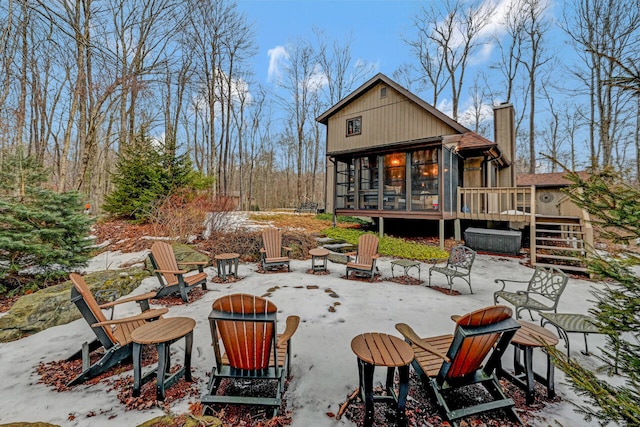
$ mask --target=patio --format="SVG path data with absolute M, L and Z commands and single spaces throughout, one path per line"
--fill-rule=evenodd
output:
M 382 280 L 373 282 L 341 279 L 345 272 L 345 265 L 329 263 L 327 275 L 310 275 L 311 260 L 291 261 L 292 272 L 259 274 L 256 264 L 240 264 L 238 274 L 243 279 L 233 283 L 211 284 L 203 298 L 189 304 L 170 307 L 169 317 L 186 316 L 196 320 L 192 361 L 193 375 L 201 380 L 200 389 L 204 392 L 213 360 L 207 316 L 214 300 L 223 294 L 241 292 L 268 296 L 279 308 L 279 320 L 296 313 L 303 320 L 293 340 L 292 378 L 285 396 L 294 426 L 321 426 L 354 425 L 347 418 L 337 421 L 326 413 L 337 413 L 340 405 L 358 384 L 356 358 L 350 347 L 351 338 L 361 333 L 374 331 L 399 336 L 393 325 L 399 322 L 410 324 L 419 332 L 431 335 L 451 333 L 453 329 L 452 314 L 462 314 L 492 304 L 496 278 L 522 279 L 531 275 L 532 269 L 521 265 L 518 258 L 478 255 L 472 271 L 473 295 L 461 283 L 454 283 L 454 290 L 460 290 L 460 295 L 447 295 L 425 286 L 424 279 L 421 286 L 399 284 L 388 280 L 392 277 L 390 257 L 378 260 Z M 137 425 L 163 413 L 159 408 L 142 411 L 125 411 L 113 391 L 109 392 L 105 384 L 78 387 L 60 394 L 39 383 L 35 368 L 38 363 L 64 359 L 93 335 L 83 319 L 0 346 L 0 374 L 2 378 L 0 409 L 3 422 L 22 421 L 43 421 L 68 426 L 109 425 Z M 556 370 L 556 390 L 562 401 L 543 407 L 528 423 L 541 426 L 556 422 L 562 425 L 589 424 L 582 421 L 568 401 L 577 398 L 564 382 L 562 372 Z M 591 305 L 589 289 L 595 285 L 588 281 L 571 278 L 559 305 L 559 311 L 586 314 Z M 583 349 L 580 340 L 575 340 L 571 355 L 584 366 L 596 368 L 597 358 L 580 354 Z M 145 253 L 124 254 L 110 253 L 109 258 L 115 268 L 119 260 L 144 259 Z M 171 405 L 173 413 L 186 413 L 194 399 L 186 398 Z M 590 335 L 590 348 L 597 354 L 604 341 L 603 335 Z M 150 276 L 135 293 L 147 292 L 157 287 L 157 280 Z M 544 357 L 534 357 L 537 369 L 544 370 Z M 445 286 L 444 278 L 435 275 L 432 285 Z M 506 368 L 510 368 L 511 347 L 504 358 Z M 384 381 L 384 375 L 376 373 L 374 386 Z M 121 311 L 121 315 L 134 314 L 136 307 L 130 307 L 131 312 Z M 429 264 L 422 264 L 422 270 L 427 271 Z M 216 273 L 209 267 L 209 278 Z M 178 344 L 176 352 L 180 353 L 184 350 Z M 411 388 L 419 384 L 411 381 Z

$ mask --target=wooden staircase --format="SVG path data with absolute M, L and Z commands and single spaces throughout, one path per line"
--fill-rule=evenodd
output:
M 590 240 L 587 234 L 591 230 L 585 230 L 583 223 L 579 217 L 535 215 L 535 232 L 530 236 L 536 240 L 530 247 L 535 250 L 535 259 L 533 264 L 537 266 L 553 266 L 565 271 L 578 272 L 588 272 L 584 261 L 588 254 L 588 246 L 584 242 Z

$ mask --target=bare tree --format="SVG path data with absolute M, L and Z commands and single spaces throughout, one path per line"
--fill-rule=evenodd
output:
M 414 26 L 418 32 L 416 39 L 408 42 L 414 52 L 418 58 L 425 76 L 426 82 L 432 87 L 433 105 L 437 104 L 439 97 L 448 83 L 450 89 L 452 101 L 452 116 L 454 120 L 458 120 L 458 110 L 468 64 L 470 58 L 478 46 L 482 32 L 488 23 L 494 9 L 485 3 L 475 2 L 471 5 L 462 0 L 446 0 L 440 9 L 441 3 L 433 3 L 428 9 L 423 7 L 414 21 Z
M 589 97 L 589 144 L 592 169 L 597 169 L 601 166 L 612 166 L 615 140 L 618 140 L 613 130 L 621 128 L 617 124 L 625 108 L 629 107 L 628 94 L 620 92 L 620 88 L 611 84 L 621 72 L 620 64 L 617 60 L 633 55 L 637 56 L 637 38 L 640 27 L 640 3 L 636 0 L 631 1 L 613 0 L 574 0 L 570 9 L 566 9 L 563 27 L 565 32 L 569 35 L 582 62 L 582 67 L 574 69 L 574 74 L 582 84 Z

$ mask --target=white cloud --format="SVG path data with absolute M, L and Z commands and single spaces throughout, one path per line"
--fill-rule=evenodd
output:
M 288 60 L 289 56 L 287 52 L 285 47 L 279 45 L 271 49 L 269 49 L 267 53 L 270 57 L 268 70 L 267 81 L 272 82 L 276 82 L 280 79 L 282 62 Z

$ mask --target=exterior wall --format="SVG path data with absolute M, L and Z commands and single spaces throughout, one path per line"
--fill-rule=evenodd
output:
M 482 187 L 483 180 L 482 179 L 482 168 L 483 158 L 469 158 L 464 161 L 463 180 L 460 186 L 467 187 Z
M 327 154 L 358 150 L 366 150 L 396 143 L 459 133 L 452 128 L 427 112 L 406 97 L 385 84 L 380 83 L 361 96 L 355 99 L 334 115 L 329 118 L 327 128 Z M 361 134 L 346 137 L 346 120 L 361 116 Z M 382 87 L 386 87 L 386 97 L 381 97 L 381 91 Z
M 567 213 L 561 214 L 560 207 L 561 201 L 566 198 L 566 195 L 557 188 L 542 188 L 538 187 L 536 190 L 536 214 L 556 216 L 561 215 L 570 215 Z M 577 211 L 575 216 L 581 216 L 581 214 L 577 215 Z

